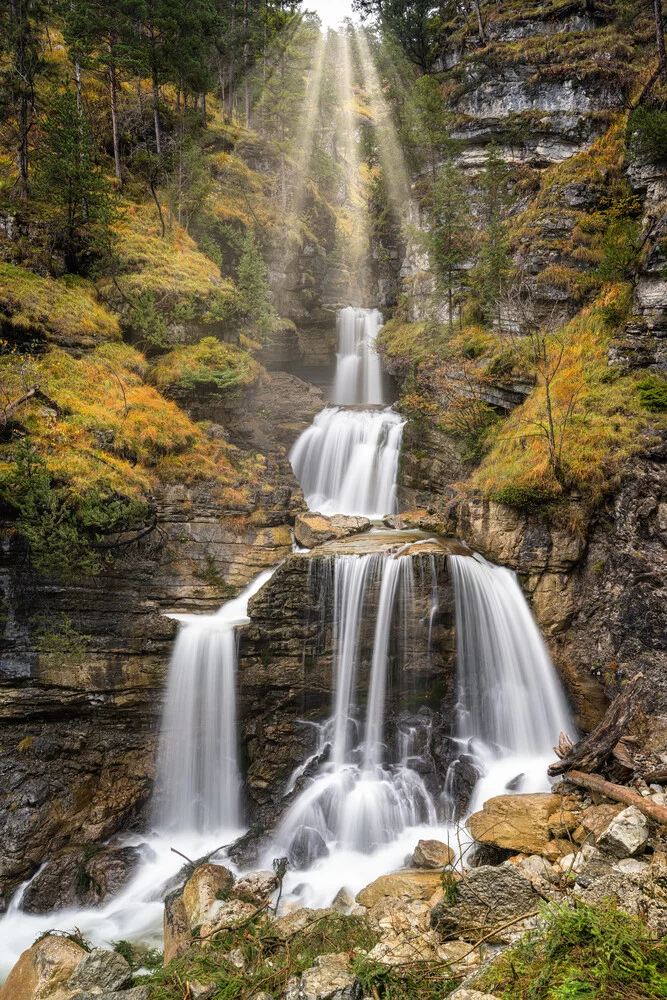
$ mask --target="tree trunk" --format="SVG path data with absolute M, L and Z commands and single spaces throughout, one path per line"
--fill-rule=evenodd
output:
M 230 120 L 233 120 L 234 102 L 234 41 L 236 20 L 235 17 L 235 12 L 233 9 L 231 21 L 231 38 L 229 70 L 229 108 Z
M 481 38 L 484 39 L 485 37 L 485 33 L 480 7 L 479 0 L 473 0 L 473 3 L 477 19 L 479 32 Z
M 154 125 L 156 146 L 156 150 L 159 158 L 161 156 L 162 150 L 160 121 L 159 108 L 159 84 L 157 66 L 153 57 L 151 73 L 153 101 Z M 154 41 L 151 46 L 154 48 Z
M 656 803 L 651 799 L 638 794 L 623 786 L 607 781 L 598 775 L 588 774 L 577 771 L 569 771 L 565 777 L 566 780 L 576 785 L 598 793 L 626 805 L 635 807 L 649 818 L 662 825 L 667 825 L 667 808 Z
M 659 70 L 664 73 L 666 67 L 667 59 L 665 49 L 664 27 L 662 5 L 662 0 L 654 0 L 654 14 L 656 33 L 656 45 Z
M 643 674 L 639 673 L 626 683 L 608 709 L 603 719 L 591 733 L 565 751 L 561 760 L 551 765 L 548 769 L 549 776 L 554 777 L 575 768 L 582 771 L 591 772 L 601 766 L 609 757 L 625 732 L 636 711 L 644 680 Z M 561 740 L 561 753 L 565 747 L 565 741 Z
M 246 129 L 250 129 L 250 92 L 248 75 L 249 71 L 249 39 L 248 35 L 249 27 L 249 0 L 244 0 L 244 47 L 243 51 L 244 67 L 244 82 L 245 104 L 245 121 Z
M 112 124 L 113 147 L 114 153 L 115 173 L 118 180 L 122 183 L 122 176 L 120 152 L 118 121 L 117 96 L 117 85 L 115 67 L 111 61 L 108 70 L 110 101 Z

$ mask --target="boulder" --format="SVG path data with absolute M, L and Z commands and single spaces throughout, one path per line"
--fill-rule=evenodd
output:
M 44 914 L 75 906 L 97 906 L 122 891 L 132 878 L 145 855 L 142 848 L 129 847 L 113 849 L 70 852 L 47 863 L 28 885 L 23 895 L 21 906 L 26 913 Z
M 551 837 L 549 819 L 559 808 L 560 800 L 558 796 L 546 793 L 521 795 L 505 795 L 492 798 L 485 803 L 482 810 L 472 815 L 467 822 L 468 828 L 476 841 L 525 854 L 543 854 Z
M 219 932 L 235 929 L 252 919 L 256 914 L 258 909 L 254 904 L 237 900 L 230 900 L 226 902 L 219 902 L 212 911 L 210 919 L 202 924 L 200 930 L 201 937 L 205 939 L 213 938 Z
M 189 1000 L 212 1000 L 216 991 L 217 987 L 215 983 L 209 984 L 203 984 L 197 980 L 190 980 L 188 983 L 188 996 Z
M 497 998 L 493 995 L 464 987 L 463 987 L 450 994 L 449 1000 L 497 1000 Z
M 303 827 L 292 840 L 288 852 L 288 860 L 291 867 L 299 871 L 311 868 L 314 862 L 329 855 L 329 850 L 324 840 L 318 831 L 310 827 Z
M 320 909 L 314 909 L 306 907 L 302 907 L 281 917 L 274 921 L 271 927 L 273 934 L 285 941 L 317 921 L 334 915 L 338 916 L 337 911 L 332 908 Z
M 300 980 L 296 977 L 290 978 L 284 996 L 285 1000 L 361 1000 L 362 994 L 361 982 L 350 972 L 350 958 L 346 953 L 318 956 L 312 968 L 303 973 Z
M 295 524 L 294 533 L 296 541 L 305 548 L 310 549 L 330 541 L 343 538 L 369 530 L 371 526 L 370 520 L 364 517 L 356 516 L 337 515 L 330 517 L 317 513 L 298 514 Z
M 414 852 L 412 859 L 412 864 L 414 868 L 423 869 L 439 869 L 453 864 L 455 853 L 448 845 L 436 840 L 420 840 Z
M 0 990 L 0 1000 L 42 1000 L 60 988 L 64 987 L 79 964 L 86 956 L 86 951 L 68 938 L 50 934 L 22 953 Z
M 230 898 L 254 904 L 259 907 L 264 905 L 278 886 L 278 880 L 275 874 L 269 871 L 261 871 L 246 874 L 238 880 L 229 893 Z
M 548 827 L 554 837 L 559 838 L 565 838 L 579 826 L 579 820 L 576 814 L 570 810 L 560 810 L 550 816 L 548 822 Z
M 597 839 L 597 846 L 619 858 L 632 857 L 643 852 L 648 841 L 649 833 L 649 825 L 646 816 L 635 806 L 629 806 L 616 815 Z
M 540 855 L 531 855 L 521 859 L 518 863 L 520 868 L 530 876 L 544 877 L 552 871 L 552 864 L 546 859 Z
M 406 898 L 412 900 L 429 900 L 437 890 L 441 888 L 441 873 L 422 869 L 405 869 L 394 874 L 382 876 L 360 891 L 356 897 L 356 901 L 363 906 L 371 907 L 384 897 Z
M 172 960 L 181 956 L 188 950 L 192 942 L 192 935 L 190 923 L 185 905 L 181 897 L 172 897 L 165 900 L 165 906 L 163 922 L 164 930 L 164 966 L 168 965 Z
M 503 925 L 524 915 L 530 914 L 537 909 L 540 898 L 534 891 L 527 874 L 509 861 L 498 867 L 485 866 L 471 870 L 457 885 L 457 902 L 451 905 L 443 901 L 432 908 L 429 924 L 445 939 L 459 938 L 474 941 L 497 930 L 489 940 L 504 942 L 512 940 L 520 928 L 518 924 L 502 929 Z
M 340 913 L 347 914 L 355 904 L 355 900 L 348 888 L 342 887 L 336 895 L 331 905 L 333 909 Z
M 183 894 L 183 901 L 192 928 L 198 927 L 208 919 L 216 903 L 222 899 L 227 898 L 234 884 L 234 875 L 225 867 L 208 863 L 198 867 L 184 887 Z
M 609 824 L 625 807 L 617 803 L 615 804 L 604 804 L 590 807 L 584 811 L 581 817 L 581 826 L 585 835 L 591 835 L 596 839 Z
M 132 984 L 132 971 L 126 959 L 117 952 L 96 949 L 85 955 L 70 978 L 67 985 L 69 989 L 82 991 L 97 990 L 101 992 L 115 992 L 127 989 Z

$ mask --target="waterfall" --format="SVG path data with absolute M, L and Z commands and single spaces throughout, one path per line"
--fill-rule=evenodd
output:
M 247 621 L 248 600 L 271 578 L 272 570 L 259 576 L 240 596 L 224 605 L 215 616 L 177 616 L 181 626 L 173 652 L 168 677 L 167 692 L 160 737 L 155 815 L 158 827 L 171 831 L 195 831 L 199 833 L 238 829 L 242 818 L 238 761 L 236 705 L 237 642 L 236 627 Z
M 375 349 L 375 343 L 383 322 L 381 312 L 374 310 L 348 307 L 339 311 L 337 318 L 338 341 L 337 368 L 333 391 L 333 403 L 339 405 L 381 405 L 384 401 L 382 381 L 382 362 Z
M 502 793 L 504 779 L 522 777 L 518 787 L 527 792 L 531 783 L 541 788 L 545 782 L 546 763 L 553 757 L 553 747 L 561 730 L 574 735 L 576 729 L 554 666 L 514 573 L 510 570 L 490 564 L 481 557 L 450 556 L 448 562 L 453 581 L 455 597 L 458 692 L 456 727 L 458 737 L 479 758 L 485 778 L 476 791 L 475 802 L 480 803 L 491 794 Z
M 436 823 L 436 806 L 420 775 L 408 766 L 407 758 L 385 763 L 385 741 L 387 685 L 392 653 L 398 661 L 398 671 L 408 668 L 409 641 L 398 642 L 392 652 L 392 626 L 398 618 L 402 640 L 409 631 L 409 611 L 415 588 L 415 559 L 409 556 L 395 558 L 383 552 L 363 555 L 337 555 L 333 557 L 334 620 L 334 683 L 333 716 L 321 726 L 318 752 L 312 759 L 321 761 L 316 773 L 298 793 L 276 832 L 274 850 L 284 850 L 298 868 L 308 867 L 334 847 L 367 854 L 395 840 L 406 828 Z M 362 630 L 372 629 L 372 664 L 364 724 L 359 726 L 359 714 L 365 707 L 357 703 L 362 653 Z M 302 767 L 287 785 L 290 792 L 302 779 L 306 769 Z M 438 574 L 434 568 L 428 574 L 429 587 Z M 434 556 L 425 557 L 435 564 Z
M 339 311 L 337 320 L 338 336 L 337 370 L 332 394 L 334 406 L 323 410 L 295 444 L 290 456 L 294 472 L 302 487 L 309 509 L 325 514 L 364 515 L 376 520 L 395 512 L 398 470 L 404 425 L 402 418 L 390 409 L 379 409 L 384 403 L 382 362 L 375 349 L 376 338 L 382 326 L 382 317 L 379 311 L 349 307 Z
M 392 411 L 362 411 L 331 408 L 322 411 L 295 444 L 290 457 L 295 474 L 303 489 L 309 508 L 324 514 L 348 514 L 363 515 L 376 519 L 396 511 L 396 485 L 404 423 L 400 416 Z

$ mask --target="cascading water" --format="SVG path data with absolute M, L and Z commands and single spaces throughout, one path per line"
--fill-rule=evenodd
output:
M 215 616 L 177 616 L 182 626 L 175 645 L 169 672 L 158 759 L 157 793 L 155 814 L 158 828 L 171 831 L 196 831 L 201 834 L 217 831 L 238 829 L 241 820 L 240 781 L 238 762 L 236 704 L 237 644 L 236 627 L 247 620 L 248 601 L 271 578 L 272 570 L 261 575 L 237 598 L 225 604 Z
M 336 375 L 332 395 L 335 406 L 323 410 L 298 440 L 290 456 L 294 472 L 303 489 L 309 508 L 328 515 L 341 514 L 364 515 L 376 520 L 396 511 L 396 486 L 404 423 L 401 417 L 389 408 L 379 409 L 384 403 L 382 362 L 375 349 L 375 342 L 382 325 L 382 317 L 378 310 L 348 308 L 340 310 L 337 321 L 339 344 Z
M 272 851 L 283 850 L 302 869 L 335 849 L 365 855 L 398 840 L 405 829 L 436 823 L 436 807 L 421 777 L 402 758 L 390 764 L 385 762 L 385 733 L 387 692 L 394 623 L 403 641 L 410 630 L 408 622 L 415 586 L 415 560 L 408 556 L 396 558 L 383 552 L 363 555 L 337 555 L 333 558 L 334 690 L 334 715 L 320 729 L 320 742 L 315 759 L 321 762 L 314 777 L 306 782 L 280 824 Z M 362 664 L 362 630 L 373 623 L 372 658 L 365 718 L 359 719 L 361 706 L 356 702 Z M 409 642 L 394 643 L 393 654 L 399 671 L 406 670 Z M 429 582 L 438 576 L 433 570 L 428 575 Z M 294 777 L 287 788 L 295 787 Z
M 375 349 L 376 340 L 384 319 L 379 311 L 348 307 L 339 311 L 337 318 L 338 341 L 337 368 L 331 401 L 337 405 L 380 405 L 384 404 L 382 362 Z
M 575 726 L 550 656 L 513 572 L 489 563 L 481 557 L 449 556 L 449 564 L 455 595 L 458 677 L 457 736 L 479 761 L 483 776 L 475 791 L 474 803 L 480 804 L 491 795 L 500 793 L 508 780 L 517 779 L 520 790 L 529 791 L 545 787 L 546 764 L 553 758 L 553 747 L 560 731 L 575 734 Z
M 309 508 L 328 515 L 339 514 L 362 515 L 377 519 L 396 511 L 396 484 L 404 424 L 400 416 L 392 411 L 362 411 L 328 408 L 321 412 L 297 442 L 290 457 L 295 474 L 301 485 Z

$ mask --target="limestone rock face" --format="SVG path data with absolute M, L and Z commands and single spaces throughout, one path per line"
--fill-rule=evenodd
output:
M 114 992 L 124 990 L 130 986 L 132 981 L 132 971 L 127 961 L 118 953 L 101 949 L 94 949 L 83 958 L 70 978 L 67 985 L 69 989 L 85 991 L 90 990 L 98 990 L 102 992 Z
M 440 872 L 417 869 L 406 869 L 394 874 L 382 876 L 363 889 L 357 895 L 356 900 L 361 906 L 372 907 L 384 897 L 404 898 L 410 900 L 429 900 L 441 886 Z
M 631 857 L 643 852 L 649 838 L 649 825 L 646 817 L 636 806 L 630 806 L 618 813 L 597 839 L 597 844 L 600 848 L 621 858 Z
M 551 838 L 549 819 L 558 809 L 561 800 L 555 795 L 538 793 L 525 795 L 508 795 L 495 797 L 487 801 L 480 812 L 473 814 L 466 823 L 476 841 L 530 855 L 544 853 Z
M 212 910 L 223 895 L 227 896 L 234 884 L 234 875 L 224 866 L 206 864 L 198 867 L 184 887 L 183 896 L 183 902 L 192 928 L 202 925 L 210 916 Z
M 331 517 L 317 513 L 306 513 L 298 515 L 296 519 L 294 532 L 297 542 L 305 548 L 310 549 L 330 541 L 343 538 L 369 530 L 371 526 L 370 519 L 360 516 L 335 515 Z
M 412 861 L 414 868 L 437 869 L 442 868 L 452 864 L 455 858 L 455 854 L 451 847 L 437 840 L 420 840 L 414 852 Z
M 67 938 L 52 935 L 43 939 L 22 954 L 0 990 L 0 1000 L 43 1000 L 65 985 L 87 953 L 75 943 Z
M 361 1000 L 362 993 L 361 984 L 350 971 L 350 959 L 346 953 L 318 956 L 312 968 L 304 972 L 300 980 L 295 976 L 289 981 L 285 995 L 285 1000 Z
M 186 952 L 192 943 L 192 934 L 187 911 L 182 897 L 172 897 L 165 900 L 165 907 L 163 924 L 164 932 L 164 966 L 168 965 L 174 958 L 178 958 Z
M 431 911 L 431 927 L 445 939 L 459 937 L 473 941 L 492 932 L 507 922 L 537 909 L 540 897 L 535 893 L 527 875 L 508 861 L 498 867 L 483 866 L 472 870 L 458 884 L 458 900 L 453 906 L 441 901 Z M 491 940 L 504 941 L 512 940 L 520 924 L 504 929 L 499 929 Z

